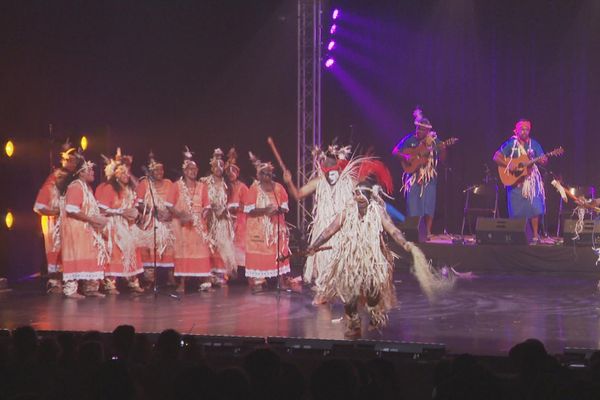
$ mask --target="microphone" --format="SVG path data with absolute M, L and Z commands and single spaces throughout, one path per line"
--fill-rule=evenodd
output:
M 143 165 L 141 168 L 143 172 L 145 177 L 150 180 L 153 181 L 154 181 L 154 178 L 151 173 L 147 166 Z

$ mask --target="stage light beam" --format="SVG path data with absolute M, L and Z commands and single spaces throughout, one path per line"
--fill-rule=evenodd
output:
M 6 226 L 9 230 L 12 229 L 12 228 L 14 224 L 14 217 L 11 211 L 8 211 L 5 216 L 5 224 Z
M 328 51 L 334 50 L 332 49 L 334 48 L 336 44 L 335 41 L 331 40 L 328 45 L 327 47 Z
M 8 140 L 5 145 L 5 154 L 10 158 L 13 156 L 15 149 L 14 143 L 10 140 Z
M 80 142 L 80 146 L 83 151 L 84 151 L 87 149 L 89 142 L 88 144 L 88 140 L 86 136 L 82 136 Z
M 328 58 L 325 62 L 325 66 L 326 68 L 330 68 L 335 62 L 336 61 L 332 58 Z

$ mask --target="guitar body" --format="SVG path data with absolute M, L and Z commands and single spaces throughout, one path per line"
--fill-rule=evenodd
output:
M 500 178 L 501 182 L 506 186 L 513 186 L 519 183 L 527 176 L 531 173 L 532 165 L 527 166 L 530 161 L 529 157 L 525 154 L 515 158 L 505 157 L 505 161 L 508 163 L 510 160 L 511 165 L 515 165 L 519 167 L 513 171 L 509 171 L 506 167 L 498 166 L 498 171 Z
M 401 164 L 404 172 L 410 174 L 416 172 L 421 167 L 426 165 L 433 156 L 432 152 L 435 145 L 433 143 L 429 146 L 427 145 L 426 140 L 422 140 L 416 147 L 402 149 L 402 153 L 408 155 L 408 161 L 405 157 L 401 159 Z M 454 145 L 459 140 L 457 138 L 451 138 L 440 143 L 446 146 Z
M 401 164 L 403 169 L 405 173 L 413 173 L 423 166 L 426 165 L 433 156 L 431 152 L 424 142 L 421 142 L 419 145 L 413 148 L 408 148 L 402 151 L 409 156 L 409 160 L 403 159 L 401 160 Z

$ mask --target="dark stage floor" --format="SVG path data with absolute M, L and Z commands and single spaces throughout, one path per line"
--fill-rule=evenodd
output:
M 429 304 L 413 277 L 403 268 L 396 276 L 399 305 L 390 315 L 390 325 L 381 333 L 364 331 L 364 339 L 444 343 L 448 352 L 498 355 L 505 354 L 513 344 L 530 337 L 541 338 L 550 352 L 561 353 L 565 347 L 600 348 L 600 293 L 596 286 L 599 277 L 592 274 L 502 274 L 494 272 L 479 273 L 478 279 L 459 281 L 455 291 L 435 304 Z M 29 323 L 39 330 L 88 330 L 111 331 L 119 324 L 132 324 L 140 332 L 157 332 L 172 327 L 183 333 L 216 335 L 273 336 L 330 339 L 343 339 L 343 324 L 337 321 L 342 315 L 341 304 L 312 307 L 309 290 L 302 294 L 281 294 L 280 298 L 271 293 L 252 294 L 244 284 L 233 285 L 207 293 L 188 293 L 178 301 L 162 295 L 155 299 L 151 294 L 132 299 L 127 294 L 101 299 L 67 300 L 58 295 L 46 296 L 33 284 L 14 287 L 13 291 L 0 297 L 0 327 L 10 329 Z

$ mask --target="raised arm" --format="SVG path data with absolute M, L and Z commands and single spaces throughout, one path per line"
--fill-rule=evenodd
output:
M 283 175 L 283 179 L 287 186 L 292 197 L 297 201 L 310 195 L 316 191 L 318 182 L 318 178 L 314 178 L 310 180 L 307 184 L 298 189 L 294 183 L 291 174 L 290 170 L 285 170 Z

